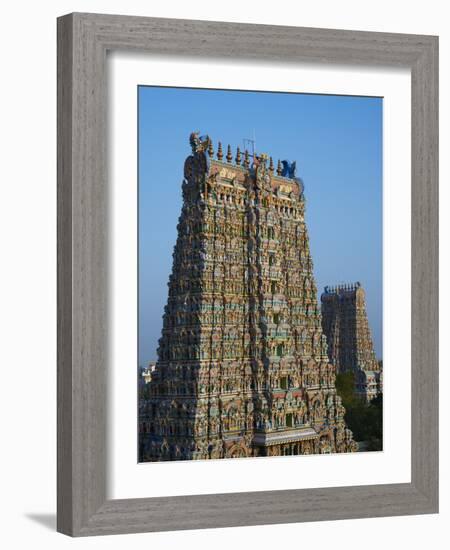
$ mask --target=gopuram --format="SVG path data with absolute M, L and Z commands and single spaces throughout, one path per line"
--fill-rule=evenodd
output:
M 234 159 L 229 145 L 225 156 L 220 142 L 215 156 L 210 138 L 194 133 L 189 137 L 193 153 L 184 161 L 183 202 L 175 248 L 156 366 L 144 400 L 140 399 L 140 461 L 154 461 L 355 452 L 358 447 L 344 421 L 344 409 L 335 388 L 335 368 L 328 360 L 326 339 L 323 334 L 304 215 L 305 205 L 302 181 L 295 176 L 295 163 L 277 161 L 277 167 L 266 155 L 237 150 Z
M 358 282 L 354 284 L 345 284 L 332 287 L 325 287 L 324 292 L 321 297 L 322 319 L 323 331 L 327 338 L 329 358 L 338 373 L 352 371 L 355 377 L 355 393 L 364 400 L 369 401 L 381 393 L 383 384 L 382 371 L 376 359 L 366 311 L 365 294 L 362 285 Z

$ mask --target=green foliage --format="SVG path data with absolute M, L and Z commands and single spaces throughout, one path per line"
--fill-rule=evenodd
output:
M 354 374 L 351 372 L 347 372 L 336 375 L 336 388 L 338 393 L 342 399 L 343 404 L 345 408 L 352 405 L 356 401 L 356 397 L 354 395 L 354 383 L 355 385 Z
M 352 431 L 356 441 L 362 441 L 366 442 L 368 451 L 382 450 L 382 414 L 383 406 L 381 394 L 369 403 L 367 403 L 354 395 L 354 375 L 350 372 L 338 374 L 336 380 L 336 389 L 341 398 L 346 411 L 345 416 L 345 420 L 348 426 Z

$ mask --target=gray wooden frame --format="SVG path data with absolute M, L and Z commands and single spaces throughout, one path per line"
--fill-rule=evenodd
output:
M 75 13 L 58 18 L 58 494 L 57 527 L 60 532 L 75 536 L 267 524 L 397 515 L 435 513 L 438 509 L 438 37 L 428 36 L 363 32 Z M 327 63 L 401 66 L 411 68 L 412 76 L 412 478 L 411 483 L 315 489 L 290 490 L 119 500 L 106 500 L 106 407 L 108 316 L 107 284 L 108 216 L 108 189 L 106 151 L 106 54 L 108 50 L 132 50 L 154 54 L 163 54 Z

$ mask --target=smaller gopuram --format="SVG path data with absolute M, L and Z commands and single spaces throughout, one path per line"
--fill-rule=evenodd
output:
M 322 327 L 327 339 L 329 359 L 336 369 L 336 373 L 353 372 L 355 376 L 355 393 L 362 398 L 369 401 L 382 392 L 382 370 L 376 358 L 366 311 L 365 294 L 362 285 L 358 282 L 353 284 L 344 284 L 332 287 L 326 286 L 321 297 Z

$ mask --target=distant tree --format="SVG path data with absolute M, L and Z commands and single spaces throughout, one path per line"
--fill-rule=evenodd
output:
M 363 441 L 367 442 L 367 450 L 373 451 L 382 449 L 382 411 L 383 405 L 382 394 L 380 394 L 369 403 L 368 403 L 356 396 L 354 392 L 355 383 L 353 372 L 339 373 L 336 378 L 336 389 L 342 400 L 343 405 L 346 409 L 345 418 L 346 424 L 352 431 L 356 441 Z
M 367 421 L 368 429 L 368 435 L 367 439 L 368 443 L 368 450 L 382 450 L 383 417 L 383 397 L 381 393 L 371 401 L 368 407 L 368 417 Z
M 354 373 L 350 372 L 345 372 L 343 373 L 339 373 L 336 377 L 336 389 L 339 396 L 341 397 L 344 407 L 350 406 L 355 402 L 354 388 L 355 384 Z

